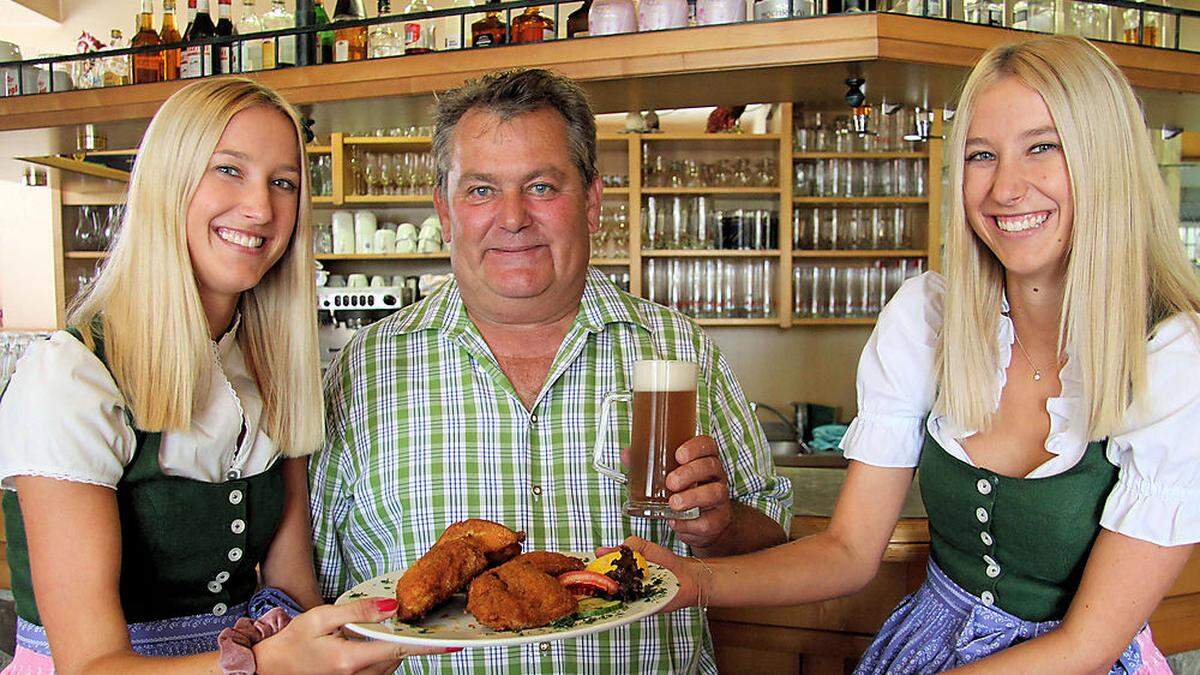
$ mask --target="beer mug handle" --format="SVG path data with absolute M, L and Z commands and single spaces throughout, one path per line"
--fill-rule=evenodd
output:
M 630 402 L 634 396 L 631 391 L 615 391 L 606 394 L 603 400 L 599 415 L 597 436 L 593 450 L 593 467 L 600 473 L 622 484 L 627 482 L 625 475 L 618 469 L 606 464 L 603 458 L 603 454 L 607 446 L 607 439 L 611 418 L 613 403 L 618 401 L 623 402 Z

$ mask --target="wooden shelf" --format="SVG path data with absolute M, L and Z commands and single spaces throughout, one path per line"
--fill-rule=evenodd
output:
M 444 251 L 436 253 L 377 254 L 316 254 L 315 259 L 322 261 L 378 261 L 401 260 L 426 260 L 437 261 L 449 259 L 449 252 Z
M 645 187 L 641 189 L 642 194 L 667 194 L 724 195 L 768 195 L 779 196 L 781 188 L 776 186 L 774 187 Z
M 922 258 L 927 257 L 927 252 L 923 250 L 867 250 L 794 250 L 792 254 L 794 258 L 816 259 L 829 258 Z
M 19 157 L 20 160 L 48 167 L 109 180 L 124 182 L 128 182 L 130 178 L 130 173 L 125 171 L 72 158 L 54 155 L 35 157 Z
M 125 204 L 125 196 L 123 193 L 118 195 L 114 194 L 110 195 L 83 195 L 65 192 L 63 192 L 62 205 L 75 207 L 82 206 L 110 206 Z
M 825 196 L 819 197 L 793 196 L 793 204 L 914 204 L 923 204 L 928 202 L 928 197 L 920 196 L 865 197 L 829 197 Z
M 872 95 L 900 96 L 918 90 L 933 108 L 954 101 L 964 74 L 988 48 L 1010 42 L 1023 34 L 1012 30 L 889 13 L 862 13 L 629 34 L 427 54 L 255 72 L 252 76 L 296 105 L 402 96 L 423 96 L 446 90 L 499 67 L 551 68 L 584 84 L 598 110 L 616 111 L 662 104 L 704 105 L 715 98 L 742 101 L 771 101 L 812 92 L 828 100 L 841 99 L 828 74 L 835 64 L 855 64 L 871 84 Z M 150 118 L 166 98 L 187 84 L 187 80 L 0 98 L 0 130 L 43 128 Z M 1155 96 L 1146 102 L 1151 125 L 1160 126 L 1168 121 L 1180 128 L 1197 128 L 1185 120 L 1197 118 L 1195 94 L 1200 93 L 1200 54 L 1097 41 L 1097 46 L 1116 62 L 1133 85 Z M 671 134 L 643 136 L 652 141 L 673 139 Z M 768 142 L 769 134 L 745 137 Z
M 311 202 L 314 204 L 334 204 L 334 200 L 333 196 L 329 195 L 315 195 L 311 197 Z
M 597 142 L 609 143 L 620 142 L 625 143 L 631 138 L 637 139 L 642 135 L 633 133 L 597 133 Z
M 876 321 L 876 317 L 819 317 L 815 318 L 793 318 L 792 323 L 793 326 L 864 326 L 873 325 Z
M 761 250 L 643 250 L 640 255 L 644 258 L 764 258 L 778 257 L 780 253 L 779 249 Z
M 427 195 L 346 195 L 344 199 L 344 204 L 432 204 L 433 198 L 432 194 Z
M 606 197 L 609 196 L 614 196 L 627 195 L 630 193 L 631 189 L 627 187 L 604 187 L 602 190 L 602 195 Z
M 928 157 L 927 153 L 915 152 L 794 152 L 793 159 L 924 159 Z
M 745 141 L 749 142 L 758 141 L 779 141 L 781 136 L 777 133 L 752 134 L 748 133 L 663 133 L 657 134 L 648 133 L 639 135 L 641 140 L 652 141 Z
M 593 258 L 589 260 L 589 264 L 593 266 L 627 266 L 631 263 L 629 258 Z
M 332 146 L 328 145 L 308 145 L 305 149 L 308 154 L 330 154 L 332 151 Z
M 108 253 L 104 251 L 69 251 L 64 253 L 64 257 L 68 259 L 85 260 L 98 260 L 107 258 Z
M 736 326 L 781 326 L 780 319 L 776 318 L 694 318 L 697 324 L 703 326 L 731 327 Z

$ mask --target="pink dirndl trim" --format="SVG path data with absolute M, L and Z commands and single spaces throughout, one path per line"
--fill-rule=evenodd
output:
M 0 675 L 54 675 L 55 671 L 52 657 L 40 654 L 26 648 L 18 646 L 15 651 L 13 660 L 1 671 Z
M 1154 643 L 1150 628 L 1147 624 L 1135 637 L 1134 642 L 1140 650 L 1142 661 L 1142 667 L 1137 671 L 1137 675 L 1174 675 L 1163 654 Z

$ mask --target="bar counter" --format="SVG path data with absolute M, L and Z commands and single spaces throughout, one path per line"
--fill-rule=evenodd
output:
M 719 667 L 723 675 L 801 674 L 820 675 L 849 672 L 893 608 L 923 582 L 929 550 L 928 521 L 915 479 L 875 580 L 857 594 L 836 600 L 787 607 L 742 609 L 715 608 L 708 611 Z M 817 456 L 777 460 L 777 470 L 793 482 L 795 514 L 789 535 L 794 540 L 822 531 L 828 526 L 840 487 L 845 479 L 845 461 L 838 456 Z M 1165 654 L 1200 649 L 1200 552 L 1200 548 L 1192 556 L 1179 579 L 1151 617 L 1150 624 L 1157 644 Z

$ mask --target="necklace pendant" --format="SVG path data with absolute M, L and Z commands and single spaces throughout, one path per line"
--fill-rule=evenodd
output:
M 1042 376 L 1039 369 L 1034 371 L 1033 379 L 1036 381 L 1040 381 L 1040 380 Z

